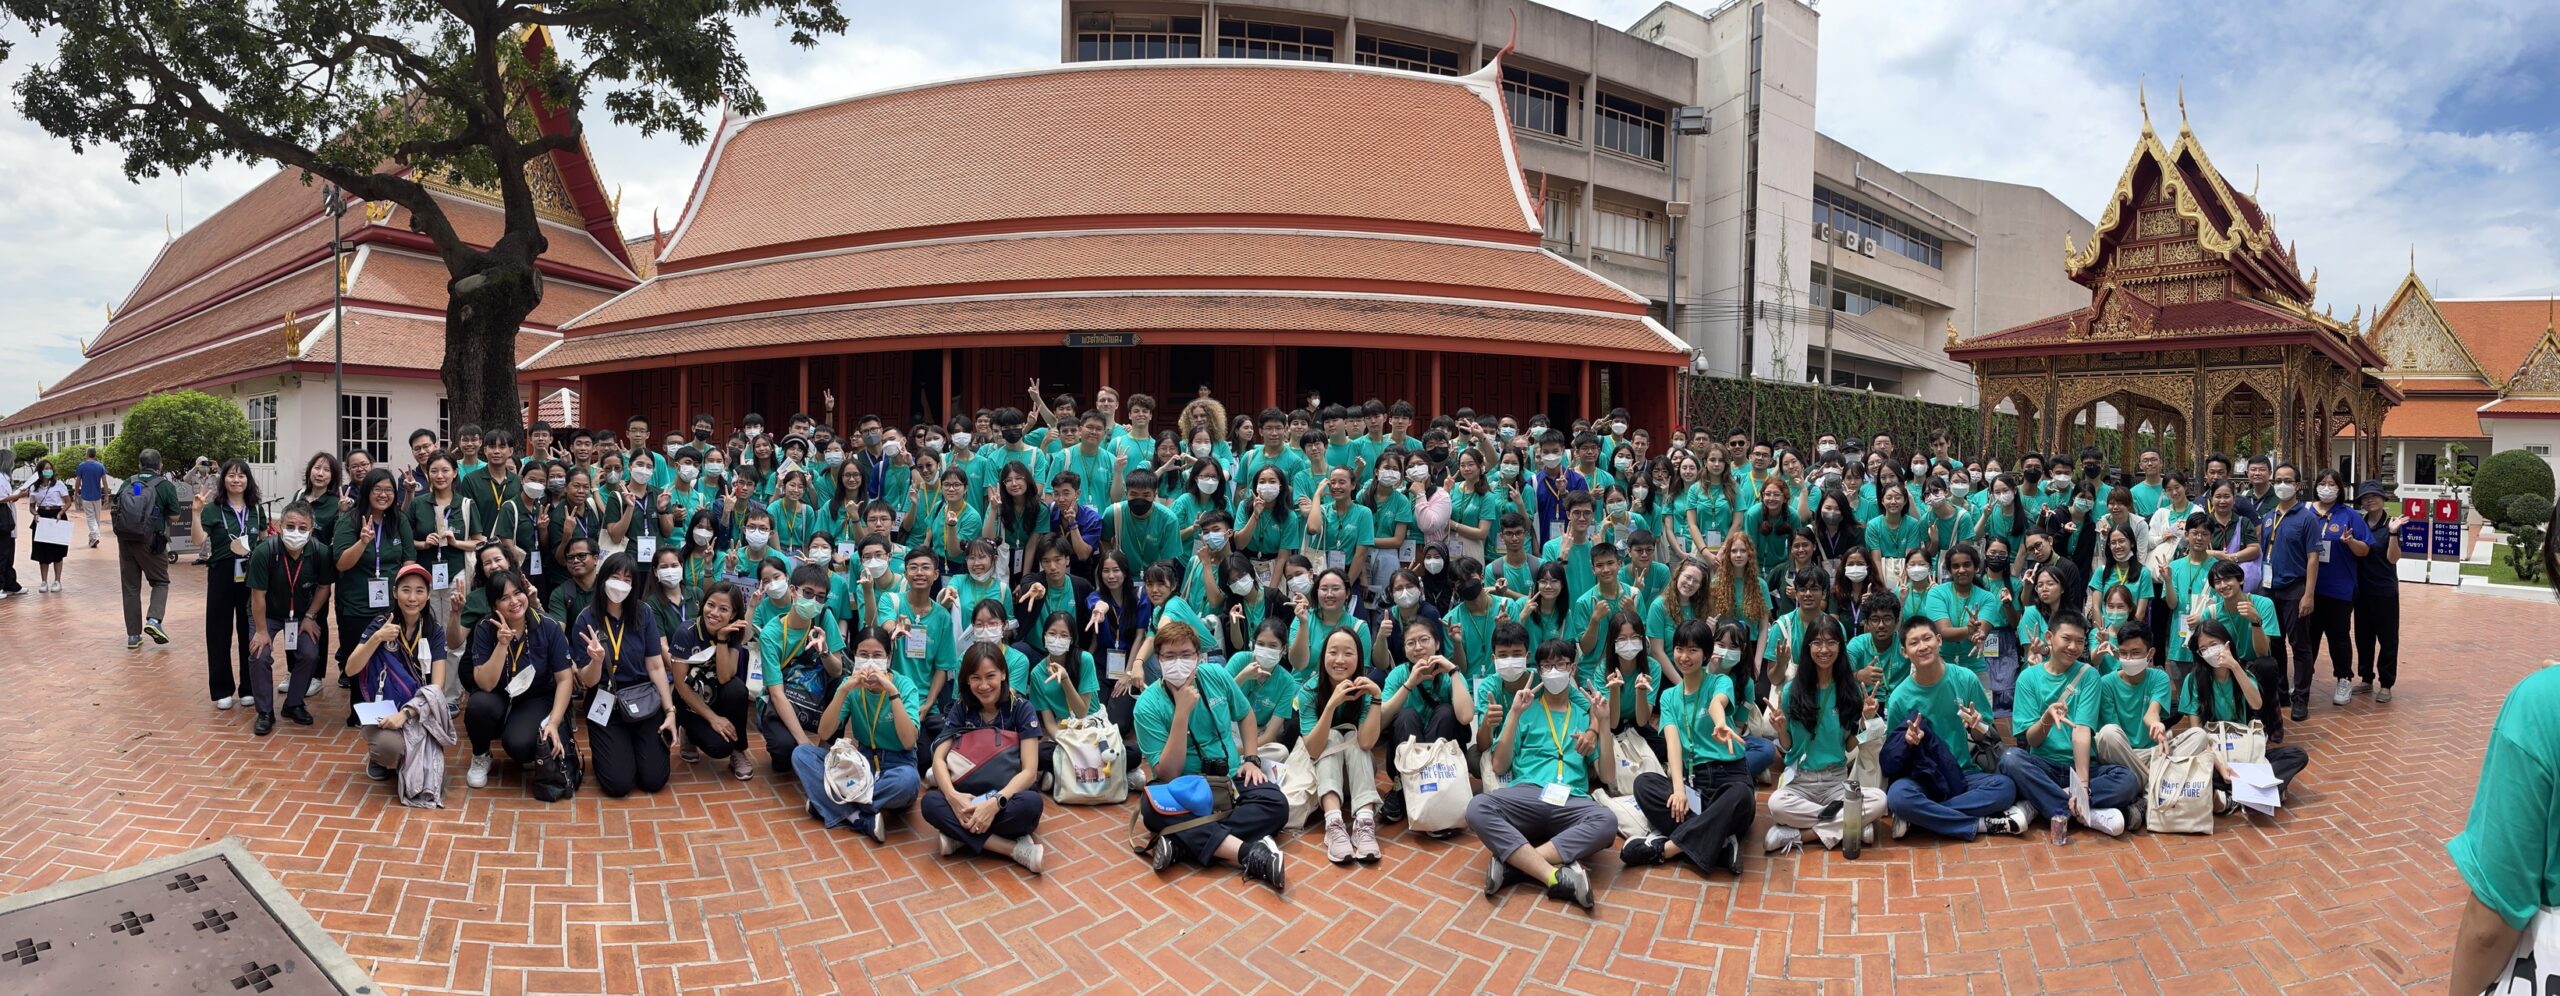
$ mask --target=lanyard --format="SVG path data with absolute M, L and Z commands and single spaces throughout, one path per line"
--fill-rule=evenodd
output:
M 798 644 L 786 644 L 787 652 L 780 658 L 780 666 L 787 666 L 798 657 L 800 651 L 804 648 L 811 638 L 812 628 L 802 628 Z M 786 625 L 786 634 L 790 628 Z
M 286 554 L 284 567 L 288 581 L 286 597 L 287 616 L 299 612 L 295 605 L 295 599 L 300 594 L 299 577 L 304 561 L 298 556 Z
M 525 654 L 526 644 L 532 636 L 529 632 L 514 642 L 511 655 L 505 673 L 510 680 L 520 669 L 521 657 Z
M 381 563 L 381 553 L 384 534 L 387 530 L 388 519 L 387 514 L 377 517 L 375 533 L 372 545 L 372 568 L 371 573 L 373 577 L 380 578 L 382 574 Z
M 248 519 L 249 510 L 245 507 L 236 507 L 229 510 L 238 524 L 235 536 L 246 536 L 250 534 Z
M 864 734 L 867 739 L 879 740 L 878 723 L 881 714 L 884 710 L 889 697 L 882 693 L 867 711 Z M 872 693 L 865 691 L 859 694 L 862 701 L 869 702 L 873 699 Z M 870 744 L 876 752 L 880 745 Z
M 605 630 L 615 668 L 618 669 L 621 663 L 621 650 L 624 635 L 627 631 L 627 622 L 619 629 L 599 613 L 598 628 Z
M 1557 753 L 1554 781 L 1560 784 L 1564 781 L 1564 757 L 1566 750 L 1564 735 L 1559 729 L 1554 718 L 1554 709 L 1541 698 L 1540 706 L 1543 719 L 1550 731 L 1551 743 Z M 1571 715 L 1568 711 L 1565 726 L 1570 727 Z

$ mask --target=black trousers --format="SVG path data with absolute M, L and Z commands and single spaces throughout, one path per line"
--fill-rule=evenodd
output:
M 17 578 L 17 553 L 15 545 L 17 533 L 14 511 L 5 507 L 0 507 L 0 592 L 15 594 L 21 592 L 22 588 Z
M 652 794 L 666 787 L 670 772 L 669 744 L 660 736 L 658 727 L 664 716 L 662 711 L 640 720 L 625 720 L 616 712 L 612 722 L 603 724 L 588 722 L 591 774 L 600 790 L 609 797 L 622 798 L 635 790 Z
M 691 744 L 702 753 L 713 758 L 726 758 L 745 747 L 749 722 L 750 702 L 742 669 L 731 681 L 715 687 L 706 700 L 716 714 L 730 723 L 735 734 L 734 738 L 719 736 L 708 719 L 678 703 L 678 723 Z M 786 729 L 785 741 L 789 743 Z
M 2395 590 L 2388 595 L 2370 594 L 2360 591 L 2354 602 L 2354 638 L 2356 649 L 2356 674 L 2361 680 L 2379 683 L 2380 687 L 2391 688 L 2396 683 L 2400 630 L 2400 601 Z
M 1391 757 L 1395 748 L 1409 741 L 1419 740 L 1427 743 L 1443 739 L 1455 741 L 1463 745 L 1471 740 L 1470 724 L 1458 716 L 1452 703 L 1442 703 L 1426 714 L 1421 710 L 1410 706 L 1399 711 L 1388 723 L 1383 745 Z M 1387 770 L 1394 771 L 1391 764 Z
M 2298 606 L 2303 591 L 2298 581 L 2291 587 L 2279 589 L 2271 588 L 2264 593 L 2275 607 L 2278 636 L 2269 652 L 2277 663 L 2280 677 L 2289 671 L 2304 676 L 2299 686 L 2289 686 L 2280 680 L 2275 686 L 2262 686 L 2262 692 L 2277 700 L 2297 693 L 2308 700 L 2308 664 L 2297 670 L 2292 669 L 2289 662 L 2296 656 L 2294 650 L 2302 624 Z
M 1188 829 L 1172 835 L 1177 856 L 1205 867 L 1215 866 L 1217 847 L 1230 836 L 1242 842 L 1271 836 L 1285 824 L 1289 804 L 1275 782 L 1267 782 L 1249 788 L 1238 786 L 1233 809 L 1221 820 Z M 1151 814 L 1146 817 L 1151 827 L 1167 826 L 1188 818 L 1177 818 L 1159 823 L 1160 818 Z
M 984 853 L 989 838 L 1018 839 L 1036 831 L 1045 803 L 1045 798 L 1036 791 L 1024 791 L 1002 802 L 997 815 L 984 832 L 973 832 L 967 829 L 943 793 L 934 787 L 922 791 L 919 807 L 925 820 L 944 836 L 965 844 L 970 854 Z
M 548 717 L 553 701 L 551 689 L 538 682 L 525 694 L 511 699 L 501 691 L 472 691 L 468 693 L 464 713 L 465 725 L 473 755 L 490 754 L 493 743 L 503 746 L 509 760 L 518 766 L 531 765 L 539 758 L 541 724 Z M 564 721 L 562 734 L 565 745 L 569 732 Z
M 2292 660 L 2291 675 L 2293 694 L 2298 698 L 2308 698 L 2313 680 L 2312 670 L 2323 638 L 2327 639 L 2332 677 L 2351 681 L 2354 649 L 2352 641 L 2353 605 L 2352 600 L 2315 595 L 2312 613 L 2297 619 L 2294 628 L 2289 632 Z
M 1755 815 L 1753 783 L 1745 761 L 1712 761 L 1691 768 L 1689 784 L 1699 792 L 1699 804 L 1691 809 L 1685 820 L 1674 822 L 1668 804 L 1671 792 L 1678 789 L 1667 775 L 1649 773 L 1637 776 L 1633 795 L 1653 828 L 1678 844 L 1689 863 L 1703 874 L 1720 864 L 1720 850 L 1727 839 L 1738 839 L 1747 834 Z
M 2261 692 L 2261 705 L 2251 717 L 2263 725 L 2271 744 L 2284 740 L 2287 717 L 2287 697 L 2279 692 L 2287 678 L 2282 666 L 2274 656 L 2262 656 L 2245 662 L 2249 675 Z M 2245 709 L 2245 699 L 2239 705 Z
M 363 641 L 364 631 L 373 618 L 384 610 L 368 610 L 352 613 L 341 610 L 334 612 L 337 622 L 337 638 L 335 654 L 336 669 L 343 677 L 349 674 L 348 658 L 353 649 Z
M 762 738 L 775 772 L 782 777 L 797 780 L 792 762 L 792 754 L 798 745 L 789 728 L 769 703 L 766 708 L 755 710 L 755 725 Z M 815 741 L 819 717 L 814 714 L 798 716 L 803 732 L 812 737 L 814 742 L 823 747 L 825 743 Z
M 249 648 L 254 632 L 249 617 L 249 587 L 243 582 L 234 580 L 234 560 L 225 559 L 209 564 L 204 625 L 210 698 L 219 699 L 233 697 L 251 688 L 249 673 L 252 657 Z
M 273 661 L 280 649 L 280 635 L 290 629 L 297 637 L 297 648 L 285 654 L 288 663 L 284 707 L 291 708 L 302 705 L 309 681 L 317 678 L 324 666 L 326 645 L 299 631 L 299 617 L 265 620 L 257 624 L 270 636 L 266 652 L 253 657 L 246 666 L 241 694 L 248 695 L 260 715 L 271 715 L 275 708 Z

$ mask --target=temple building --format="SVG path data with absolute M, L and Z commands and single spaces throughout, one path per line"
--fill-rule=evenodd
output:
M 1330 400 L 1408 399 L 1427 415 L 1460 408 L 1584 415 L 1627 406 L 1638 424 L 1667 425 L 1690 348 L 1648 314 L 1648 300 L 1545 248 L 1538 192 L 1525 181 L 1499 87 L 1499 59 L 1463 77 L 1353 64 L 1248 60 L 1173 60 L 1080 63 L 890 90 L 748 120 L 723 121 L 683 210 L 636 287 L 564 324 L 563 337 L 524 364 L 527 379 L 579 378 L 585 405 L 671 423 L 696 412 L 817 413 L 831 392 L 844 416 L 873 412 L 898 424 L 1024 402 L 1029 385 L 1151 393 L 1169 408 L 1207 389 L 1236 410 L 1294 402 L 1311 390 Z
M 2418 274 L 2414 259 L 2409 273 L 2374 320 L 2374 340 L 2390 382 L 2407 395 L 2407 401 L 2392 410 L 2381 426 L 2379 477 L 2400 484 L 2402 493 L 2433 496 L 2443 486 L 2454 461 L 2475 464 L 2491 452 L 2520 447 L 2550 460 L 2560 442 L 2560 337 L 2554 337 L 2554 304 L 2549 297 L 2490 299 L 2435 298 Z
M 115 434 L 122 413 L 146 396 L 192 387 L 241 404 L 258 443 L 253 462 L 261 488 L 271 492 L 297 476 L 314 452 L 361 448 L 380 458 L 405 448 L 400 437 L 417 426 L 449 431 L 440 372 L 444 351 L 448 272 L 427 236 L 410 230 L 406 208 L 348 198 L 338 222 L 351 249 L 333 270 L 324 186 L 287 167 L 163 246 L 97 336 L 84 345 L 85 363 L 30 405 L 0 421 L 0 440 L 38 439 L 56 451 L 102 445 Z M 583 147 L 551 154 L 528 169 L 549 248 L 537 263 L 546 279 L 543 300 L 524 323 L 516 347 L 522 359 L 558 342 L 557 324 L 638 283 L 607 196 Z M 487 247 L 503 232 L 503 215 L 494 192 L 429 181 L 439 204 L 465 243 Z M 527 378 L 521 387 L 532 417 L 571 422 L 578 413 L 569 380 Z M 332 379 L 342 334 L 346 395 L 337 405 Z M 333 298 L 343 293 L 344 329 L 333 321 Z
M 2383 361 L 2356 314 L 2344 321 L 2315 306 L 2317 268 L 2307 273 L 2252 194 L 2242 194 L 2214 167 L 2186 122 L 2172 142 L 2153 132 L 2146 110 L 2141 135 L 2088 244 L 2064 246 L 2065 270 L 2090 293 L 2085 307 L 1964 340 L 1948 325 L 1947 352 L 1973 366 L 1984 403 L 2019 415 L 2017 440 L 1980 440 L 1986 447 L 2013 452 L 2076 450 L 2094 439 L 2099 426 L 2122 428 L 2122 450 L 2107 457 L 2132 466 L 2137 437 L 2165 438 L 2168 465 L 2200 469 L 2208 454 L 2272 454 L 2305 467 L 2342 466 L 2352 477 L 2367 475 L 2381 458 L 2374 436 L 2341 435 L 2341 426 L 2378 426 L 2403 397 L 2403 389 L 2380 376 Z

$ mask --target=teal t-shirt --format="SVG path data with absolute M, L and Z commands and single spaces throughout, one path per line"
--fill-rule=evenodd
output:
M 1297 716 L 1300 680 L 1283 660 L 1272 667 L 1270 673 L 1262 678 L 1249 680 L 1243 676 L 1256 659 L 1253 651 L 1247 650 L 1230 656 L 1226 663 L 1228 674 L 1243 693 L 1253 724 L 1258 727 L 1268 724 L 1277 716 Z
M 1231 773 L 1242 762 L 1242 748 L 1235 740 L 1235 725 L 1246 709 L 1246 697 L 1223 667 L 1200 667 L 1194 679 L 1202 697 L 1190 713 L 1185 771 L 1188 775 L 1204 773 L 1204 758 L 1224 762 Z M 1149 684 L 1133 705 L 1132 716 L 1139 753 L 1151 763 L 1162 756 L 1172 729 L 1175 706 L 1166 684 L 1160 681 Z
M 1079 714 L 1070 709 L 1066 693 L 1067 685 L 1050 676 L 1047 657 L 1034 662 L 1009 651 L 1009 683 L 1015 692 L 1028 698 L 1037 712 L 1059 719 L 1078 718 Z M 1061 659 L 1071 682 L 1084 701 L 1086 715 L 1098 704 L 1099 670 L 1090 654 L 1074 650 L 1073 657 Z
M 1997 594 L 1985 586 L 1973 585 L 1968 593 L 1960 593 L 1954 583 L 1933 586 L 1924 600 L 1923 610 L 1934 622 L 1961 627 L 1969 626 L 1976 614 L 1996 626 L 2000 603 Z M 1943 643 L 1943 657 L 1950 665 L 1979 674 L 1984 666 L 1978 647 L 1968 640 L 1950 639 Z
M 1914 674 L 1891 691 L 1886 704 L 1887 736 L 1896 735 L 1914 713 L 1924 716 L 1929 727 L 1949 748 L 1966 772 L 1979 772 L 1967 744 L 1967 735 L 1960 717 L 1960 706 L 1970 702 L 1977 713 L 1987 719 L 1992 710 L 1989 696 L 1975 673 L 1961 668 L 1945 667 L 1940 681 L 1933 685 L 1922 685 Z
M 2040 719 L 2044 712 L 2068 690 L 2070 695 L 2065 707 L 2070 721 L 2095 728 L 2098 715 L 2094 688 L 2108 679 L 2083 662 L 2074 661 L 2065 673 L 2057 675 L 2044 665 L 2024 667 L 2017 676 L 2013 696 L 2012 727 L 2024 745 L 2024 733 Z M 2042 741 L 2027 748 L 2035 755 L 2065 765 L 2072 764 L 2071 729 L 2067 726 L 2057 725 L 2050 728 Z
M 1740 733 L 1748 714 L 1741 704 L 1730 676 L 1722 673 L 1710 673 L 1699 676 L 1697 689 L 1693 692 L 1683 684 L 1675 684 L 1661 694 L 1661 725 L 1666 737 L 1677 734 L 1683 763 L 1693 765 L 1710 761 L 1735 761 L 1743 758 L 1742 745 L 1721 743 L 1713 737 L 1715 724 L 1709 704 L 1719 697 L 1726 699 L 1726 727 L 1733 732 Z
M 1592 728 L 1591 716 L 1585 704 L 1571 699 L 1559 708 L 1543 694 L 1534 698 L 1519 716 L 1509 771 L 1501 773 L 1507 782 L 1565 786 L 1571 796 L 1588 797 L 1591 770 L 1596 755 L 1573 750 L 1572 742 L 1579 734 Z
M 1787 718 L 1790 743 L 1784 761 L 1800 770 L 1824 770 L 1842 767 L 1847 763 L 1844 739 L 1837 712 L 1837 688 L 1817 685 L 1814 690 L 1818 720 L 1814 727 L 1808 728 L 1791 716 Z M 1792 703 L 1794 690 L 1792 682 L 1780 698 L 1781 703 Z
M 2128 681 L 2121 673 L 2109 674 L 2095 682 L 2092 690 L 2095 710 L 2091 726 L 2115 725 L 2123 730 L 2131 747 L 2141 749 L 2154 746 L 2147 719 L 2150 706 L 2157 705 L 2165 718 L 2172 707 L 2172 683 L 2164 669 L 2153 667 L 2144 670 L 2136 680 Z
M 2446 844 L 2450 857 L 2476 899 L 2497 912 L 2512 928 L 2523 929 L 2542 907 L 2560 906 L 2560 668 L 2546 667 L 2525 678 L 2509 694 L 2489 733 L 2477 790 L 2464 831 Z
M 1903 653 L 1897 632 L 1889 632 L 1880 645 L 1874 636 L 1862 633 L 1851 639 L 1848 649 L 1849 659 L 1853 670 L 1864 670 L 1872 665 L 1882 668 L 1882 678 L 1876 690 L 1879 695 L 1900 685 L 1909 674 L 1909 664 Z

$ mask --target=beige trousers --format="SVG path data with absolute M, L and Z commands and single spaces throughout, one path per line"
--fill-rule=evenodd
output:
M 1844 821 L 1838 813 L 1826 821 L 1819 818 L 1821 811 L 1832 802 L 1839 801 L 1862 806 L 1862 826 L 1875 826 L 1886 810 L 1886 794 L 1880 790 L 1856 785 L 1847 779 L 1843 767 L 1814 771 L 1799 771 L 1793 779 L 1773 792 L 1768 803 L 1773 823 L 1802 830 L 1811 829 L 1826 848 L 1837 848 L 1843 839 Z

